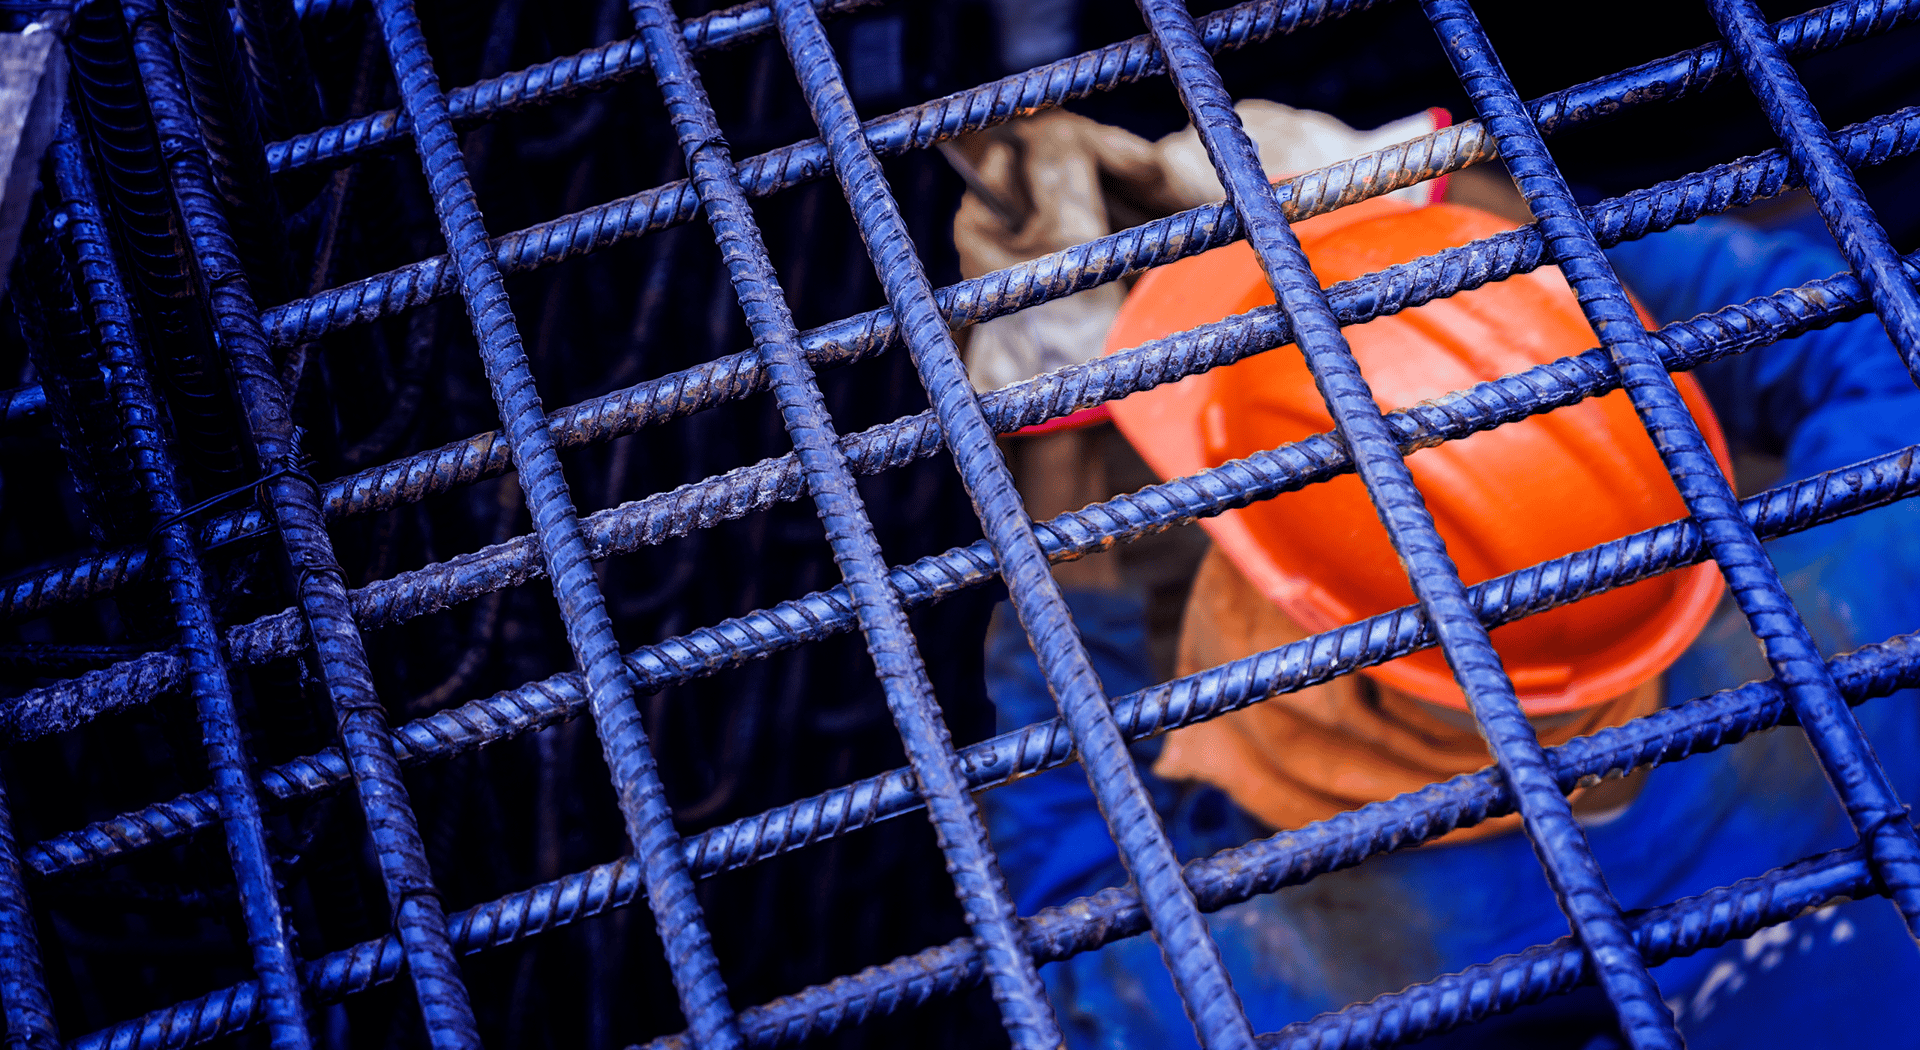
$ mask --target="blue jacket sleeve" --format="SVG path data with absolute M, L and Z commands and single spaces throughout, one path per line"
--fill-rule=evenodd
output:
M 1082 767 L 1076 763 L 988 792 L 980 797 L 994 847 L 1021 915 L 1126 881 L 1124 871 Z M 1129 594 L 1082 590 L 1066 592 L 1073 616 L 1107 696 L 1116 696 L 1152 685 L 1142 601 Z M 1037 662 L 1007 604 L 997 609 L 987 637 L 986 687 L 995 706 L 998 732 L 1006 732 L 1056 716 L 1057 711 Z
M 1694 371 L 1716 409 L 1733 451 L 1782 457 L 1789 481 L 1907 446 L 1920 432 L 1920 395 L 1876 317 L 1866 316 L 1705 365 Z M 1611 248 L 1607 253 L 1623 280 L 1662 325 L 1847 270 L 1845 261 L 1831 244 L 1794 232 L 1764 233 L 1732 219 L 1712 218 Z

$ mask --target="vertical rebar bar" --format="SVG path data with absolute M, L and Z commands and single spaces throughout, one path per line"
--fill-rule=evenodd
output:
M 291 940 L 279 896 L 253 776 L 193 534 L 193 524 L 184 515 L 177 473 L 167 450 L 162 417 L 136 344 L 132 314 L 73 123 L 68 121 L 54 147 L 50 163 L 65 218 L 63 232 L 103 370 L 110 385 L 127 452 L 155 519 L 159 566 L 178 629 L 177 645 L 188 666 L 189 690 L 197 712 L 255 969 L 262 990 L 272 1046 L 297 1050 L 311 1045 Z
M 1621 374 L 1623 385 L 1690 513 L 1700 522 L 1714 558 L 1804 728 L 1823 769 L 1866 845 L 1874 867 L 1913 935 L 1920 936 L 1920 841 L 1890 780 L 1837 689 L 1803 619 L 1796 610 L 1770 558 L 1739 512 L 1738 500 L 1641 323 L 1634 308 L 1467 0 L 1423 0 L 1424 9 L 1476 109 L 1499 143 L 1501 157 L 1538 220 L 1551 254 L 1572 286 L 1581 309 Z
M 1563 911 L 1580 939 L 1633 1047 L 1678 1047 L 1682 1044 L 1673 1017 L 1631 939 L 1623 912 L 1611 894 L 1568 801 L 1552 781 L 1541 746 L 1487 633 L 1466 596 L 1467 591 L 1306 257 L 1287 222 L 1250 140 L 1181 0 L 1138 0 L 1138 5 L 1167 58 L 1171 76 L 1286 317 L 1341 437 L 1352 451 L 1356 469 L 1400 559 L 1497 764 L 1514 787 L 1525 828 Z
M 865 138 L 841 71 L 815 10 L 804 0 L 772 0 L 781 35 L 881 283 L 1008 588 L 1011 601 L 1080 752 L 1082 764 L 1129 873 L 1136 880 L 1176 988 L 1204 1046 L 1212 1050 L 1251 1050 L 1253 1032 L 1109 707 L 1108 702 L 972 388 L 878 160 Z
M 969 925 L 986 946 L 984 966 L 1012 1045 L 1020 1050 L 1054 1050 L 1063 1039 L 1034 964 L 1019 939 L 1018 918 L 957 757 L 900 598 L 888 581 L 888 566 L 868 518 L 812 370 L 799 349 L 797 329 L 712 108 L 667 0 L 632 0 L 631 9 L 708 218 L 764 364 L 771 375 L 773 391 L 858 617 L 859 623 Z
M 740 1038 L 647 736 L 634 699 L 633 684 L 621 654 L 503 282 L 420 24 L 410 0 L 376 0 L 375 9 L 444 239 L 458 275 L 461 290 L 576 663 L 587 677 L 591 711 L 632 847 L 645 872 L 649 902 L 683 1010 L 702 1050 L 732 1050 Z
M 433 881 L 362 641 L 348 604 L 346 582 L 321 515 L 317 485 L 303 468 L 286 392 L 281 386 L 236 247 L 222 216 L 211 170 L 168 39 L 150 0 L 133 0 L 125 7 L 133 30 L 135 56 L 162 141 L 169 143 L 167 169 L 208 303 L 235 376 L 267 492 L 292 571 L 299 604 L 352 771 L 366 825 L 426 1029 L 437 1046 L 466 1047 L 479 1045 L 472 1009 L 448 935 L 444 911 Z

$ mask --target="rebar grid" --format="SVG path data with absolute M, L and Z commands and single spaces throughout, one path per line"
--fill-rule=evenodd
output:
M 1383 1046 L 1413 1040 L 1596 981 L 1607 991 L 1634 1046 L 1679 1045 L 1646 966 L 1751 934 L 1835 897 L 1891 896 L 1912 924 L 1920 915 L 1920 843 L 1846 706 L 1920 684 L 1920 642 L 1909 634 L 1824 662 L 1757 543 L 1909 497 L 1920 487 L 1920 445 L 1736 502 L 1666 375 L 1874 310 L 1911 361 L 1915 260 L 1896 257 L 1846 169 L 1905 155 L 1920 141 L 1920 113 L 1901 111 L 1829 135 L 1780 56 L 1826 49 L 1909 20 L 1920 3 L 1847 1 L 1767 28 L 1741 0 L 1711 0 L 1728 40 L 1523 105 L 1463 0 L 1423 0 L 1482 119 L 1270 186 L 1208 56 L 1368 7 L 1250 2 L 1194 22 L 1178 0 L 1140 0 L 1147 36 L 861 125 L 819 18 L 862 3 L 774 0 L 675 24 L 664 0 L 634 0 L 635 38 L 443 94 L 410 0 L 374 3 L 404 107 L 265 147 L 232 148 L 176 63 L 197 45 L 141 0 L 128 3 L 132 45 L 199 287 L 236 378 L 270 512 L 231 513 L 195 529 L 182 516 L 128 304 L 92 195 L 89 160 L 69 141 L 52 163 L 94 335 L 117 369 L 114 396 L 157 521 L 155 551 L 124 548 L 10 586 L 0 615 L 32 616 L 151 575 L 168 581 L 181 644 L 25 694 L 0 722 L 16 742 L 61 732 L 186 687 L 201 709 L 216 785 L 16 851 L 0 807 L 0 1000 L 14 1041 L 56 1044 L 19 871 L 70 873 L 222 823 L 245 901 L 258 978 L 88 1035 L 75 1046 L 186 1047 L 266 1021 L 278 1046 L 303 1042 L 302 1007 L 274 893 L 256 794 L 281 802 L 356 783 L 391 897 L 397 934 L 299 964 L 309 1007 L 410 974 L 435 1045 L 478 1041 L 454 954 L 496 947 L 648 897 L 690 1028 L 653 1046 L 782 1045 L 989 981 L 1017 1047 L 1060 1041 L 1034 967 L 1152 930 L 1204 1046 Z M 1349 472 L 1360 473 L 1409 569 L 1420 603 L 1110 701 L 1097 681 L 1047 566 Z M 1518 811 L 1576 935 L 1255 1039 L 1199 914 Z M 1442 646 L 1488 737 L 1496 766 L 1185 865 L 1177 864 L 1124 745 L 1434 645 Z M 938 292 L 928 282 L 877 160 L 1161 72 L 1171 75 L 1230 198 Z M 912 765 L 680 841 L 632 698 L 858 626 L 872 655 Z M 1564 796 L 1583 780 L 1683 758 L 1786 722 L 1807 730 L 1862 842 L 1628 919 L 1609 895 Z M 721 983 L 691 881 L 828 839 L 926 805 L 975 935 L 737 1013 Z M 1454 570 L 1401 458 L 1411 452 L 1624 387 L 1632 397 L 1694 516 L 1467 588 Z M 1776 678 L 1703 697 L 1554 748 L 1541 749 L 1486 638 L 1488 628 L 1709 558 L 1720 564 L 1774 665 Z M 501 277 L 692 220 L 702 209 L 729 266 L 756 349 L 547 415 L 535 392 Z M 1292 342 L 1306 351 L 1339 429 L 1035 524 L 1027 519 L 991 437 Z M 585 713 L 598 727 L 635 855 L 444 918 L 398 769 L 556 725 Z M 496 433 L 320 485 L 300 470 L 290 408 L 269 348 L 307 342 L 459 291 L 505 426 Z M 666 99 L 692 178 L 489 241 L 453 127 L 608 85 L 650 68 Z M 411 136 L 427 173 L 449 255 L 276 308 L 256 310 L 229 226 L 271 210 L 271 187 L 233 172 L 344 163 Z M 1125 277 L 1245 236 L 1263 263 L 1279 303 L 983 396 L 972 393 L 947 330 Z M 845 583 L 622 655 L 591 563 L 805 495 L 816 503 Z M 1338 329 L 1548 264 L 1562 266 L 1588 308 L 1602 347 L 1397 412 L 1377 410 Z M 1780 193 L 1804 173 L 1855 270 L 1645 333 L 1597 249 Z M 388 730 L 358 635 L 545 575 L 550 578 L 579 668 Z M 1539 137 L 1630 105 L 1685 96 L 1728 72 L 1733 56 L 1788 146 L 1581 210 Z M 1499 155 L 1541 221 L 1321 291 L 1286 224 Z M 1000 576 L 1061 706 L 1060 718 L 954 751 L 904 611 Z M 1136 885 L 1015 917 L 969 794 L 1076 760 L 1083 764 Z M 772 389 L 797 452 L 582 518 L 576 515 L 556 454 L 763 391 Z M 526 492 L 535 534 L 348 591 L 321 523 L 499 476 L 513 467 Z M 841 182 L 890 308 L 798 333 L 746 201 L 831 173 Z M 734 165 L 690 56 L 777 28 L 822 138 Z M 339 714 L 343 747 L 281 764 L 248 781 L 224 681 L 227 667 L 312 658 Z M 852 481 L 945 450 L 953 456 L 988 539 L 889 570 Z M 198 549 L 278 528 L 293 566 L 301 607 L 227 628 L 223 652 L 196 581 Z M 934 409 L 843 438 L 827 415 L 812 373 L 906 345 Z M 38 425 L 48 400 L 31 387 L 5 394 L 8 424 Z M 285 33 L 282 11 L 242 4 L 241 29 Z M 265 112 L 283 125 L 299 107 L 299 81 Z M 263 233 L 252 269 L 274 272 L 275 247 Z M 349 4 L 307 4 L 300 17 L 330 20 Z

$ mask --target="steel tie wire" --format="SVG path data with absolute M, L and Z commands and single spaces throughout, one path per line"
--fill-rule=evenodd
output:
M 50 165 L 60 200 L 60 234 L 69 247 L 70 263 L 93 338 L 101 351 L 126 448 L 158 529 L 156 547 L 198 719 L 253 963 L 263 989 L 271 1046 L 292 1050 L 312 1046 L 292 944 L 272 864 L 251 764 L 234 704 L 229 675 L 191 525 L 179 516 L 182 505 L 178 475 L 162 433 L 164 419 L 135 339 L 133 312 L 118 270 L 77 129 L 69 115 L 53 147 Z
M 1115 718 L 1131 742 L 1392 659 L 1435 644 L 1429 623 L 1416 603 L 1114 700 Z M 1477 584 L 1467 594 L 1488 628 L 1705 560 L 1700 530 L 1688 519 L 1647 530 Z M 895 770 L 701 833 L 687 844 L 693 872 L 702 877 L 744 866 L 911 811 L 920 805 L 919 787 L 908 770 Z M 1920 450 L 1911 448 L 1755 495 L 1742 505 L 1759 536 L 1775 539 L 1920 493 Z M 578 674 L 568 674 L 520 687 L 399 727 L 397 744 L 409 764 L 444 758 L 575 717 L 585 704 Z M 125 853 L 175 839 L 213 821 L 214 802 L 203 790 L 60 835 L 29 849 L 27 864 L 43 876 L 98 865 Z M 967 747 L 960 752 L 970 791 L 987 788 L 1072 760 L 1071 737 L 1056 718 Z M 1116 501 L 1057 519 L 1042 531 L 1051 555 L 1100 548 L 1117 522 L 1123 539 L 1151 528 L 1132 507 L 1157 505 L 1162 520 L 1182 513 L 1181 504 L 1144 493 L 1146 501 Z M 286 762 L 263 773 L 264 789 L 275 799 L 289 800 L 321 793 L 348 776 L 336 751 Z M 678 639 L 639 649 L 627 658 L 636 679 L 657 690 L 718 668 L 718 661 L 690 667 L 672 654 L 690 641 Z M 986 578 L 986 572 L 933 574 L 923 564 L 892 575 L 904 603 L 916 604 Z M 794 604 L 813 607 L 802 622 L 821 623 L 835 617 L 852 618 L 846 603 L 829 592 Z M 826 636 L 789 633 L 785 646 Z M 1059 536 L 1082 537 L 1066 545 Z
M 1877 315 L 1916 382 L 1920 384 L 1920 296 L 1902 269 L 1900 259 L 1810 99 L 1751 0 L 1708 0 L 1708 5 L 1725 39 L 1738 57 L 1747 84 L 1760 101 L 1771 126 L 1801 170 L 1822 217 L 1850 264 L 1872 291 Z
M 460 275 L 461 290 L 492 394 L 503 424 L 576 663 L 588 679 L 591 710 L 631 845 L 646 872 L 649 902 L 684 1014 L 702 1050 L 725 1050 L 739 1045 L 739 1035 L 700 907 L 634 697 L 633 683 L 622 658 L 513 314 L 419 22 L 410 0 L 376 0 L 375 9 L 442 233 Z
M 1412 845 L 1513 810 L 1513 794 L 1497 768 L 1488 768 L 1221 852 L 1185 867 L 1203 909 L 1215 910 L 1358 863 L 1373 854 Z M 1560 791 L 1571 791 L 1581 780 L 1686 758 L 1793 719 L 1778 683 L 1762 680 L 1689 701 L 1547 750 Z M 981 980 L 980 944 L 968 936 L 742 1011 L 746 1037 L 755 1047 L 792 1043 L 948 995 Z M 501 946 L 631 903 L 642 893 L 640 876 L 630 856 L 460 912 L 451 922 L 463 952 Z M 76 1039 L 73 1050 L 173 1050 L 229 1034 L 258 1020 L 257 986 L 246 981 Z M 1023 927 L 1029 949 L 1041 962 L 1064 959 L 1149 930 L 1135 889 L 1119 886 L 1034 914 Z M 1833 674 L 1853 703 L 1920 685 L 1920 633 L 1868 645 L 1832 660 Z M 307 964 L 302 970 L 314 1002 L 331 1002 L 398 977 L 402 958 L 390 936 L 339 951 Z M 1676 954 L 1690 953 L 1744 936 L 1805 909 L 1801 903 L 1770 917 L 1673 947 Z M 1683 932 L 1723 922 L 1722 906 L 1729 887 L 1704 894 L 1676 923 Z M 1400 1000 L 1452 1011 L 1450 984 L 1443 980 L 1431 991 L 1412 990 Z M 1526 969 L 1524 953 L 1485 966 L 1498 988 Z M 653 1048 L 684 1047 L 684 1037 L 666 1037 L 648 1045 Z M 1791 865 L 1763 878 L 1762 888 L 1799 866 Z M 1543 997 L 1564 989 L 1540 986 L 1527 994 Z
M 1714 558 L 1788 695 L 1825 773 L 1867 845 L 1869 858 L 1912 933 L 1920 933 L 1920 841 L 1889 779 L 1848 708 L 1840 698 L 1813 641 L 1768 556 L 1738 511 L 1738 502 L 1589 227 L 1466 0 L 1423 0 L 1424 8 L 1477 111 L 1499 141 L 1504 162 L 1536 216 L 1551 250 L 1602 345 L 1613 355 L 1624 386 L 1689 511 L 1700 524 Z
M 1526 226 L 1328 289 L 1344 325 L 1537 267 L 1545 247 L 1537 227 Z M 1775 150 L 1600 203 L 1588 213 L 1598 238 L 1606 246 L 1776 194 L 1798 178 L 1782 151 Z M 982 404 L 995 431 L 1004 432 L 1236 358 L 1215 355 L 1195 361 L 1177 348 L 1191 339 L 1180 336 L 1147 356 L 1140 347 L 987 394 Z M 744 354 L 642 384 L 554 412 L 549 425 L 562 448 L 611 439 L 761 385 L 760 370 Z M 493 431 L 330 481 L 322 491 L 329 518 L 386 509 L 505 472 L 510 464 L 508 443 Z M 797 462 L 788 458 L 733 471 L 612 512 L 626 518 L 645 513 L 663 525 L 623 530 L 633 543 L 655 542 L 799 495 Z M 144 571 L 144 551 L 124 547 L 47 570 L 0 588 L 0 617 L 16 616 L 107 593 Z M 855 472 L 876 472 L 938 451 L 937 432 L 928 413 L 854 435 L 848 454 Z M 948 288 L 956 316 L 987 295 L 1051 298 L 1062 290 L 1048 274 L 1068 269 L 1090 244 Z M 1851 162 L 1879 164 L 1920 147 L 1920 109 L 1909 109 L 1846 128 L 1839 137 Z M 1322 181 L 1315 172 L 1282 184 L 1292 218 L 1319 213 L 1356 183 L 1384 192 L 1399 180 L 1364 180 L 1350 164 L 1323 169 L 1325 190 L 1301 200 L 1291 196 L 1305 181 Z M 267 528 L 263 513 L 251 510 L 214 518 L 202 530 L 203 545 L 228 542 Z M 839 337 L 851 327 L 841 323 L 801 333 L 803 344 L 833 348 L 859 360 L 880 344 L 857 336 Z M 1250 353 L 1283 344 L 1289 338 L 1281 327 L 1271 342 L 1248 347 Z M 1181 257 L 1193 250 L 1177 239 L 1175 250 L 1151 249 L 1156 255 Z M 1148 261 L 1122 247 L 1128 272 Z M 1277 307 L 1251 313 L 1283 325 Z M 1002 411 L 1010 399 L 1018 406 L 1012 418 Z M 730 381 L 707 382 L 716 369 Z M 1118 369 L 1127 371 L 1130 381 L 1120 386 Z M 1211 324 L 1195 333 L 1219 331 Z
M 717 119 L 666 0 L 632 0 L 631 9 L 685 157 L 688 173 L 703 201 L 709 223 L 770 378 L 777 403 L 847 589 L 969 927 L 984 944 L 988 980 L 1012 1045 L 1020 1050 L 1052 1050 L 1064 1043 L 1034 963 L 1020 944 L 1017 915 L 962 770 L 898 593 L 888 581 L 888 566 L 855 485 L 812 370 L 798 349 L 796 326 L 743 191 Z
M 131 0 L 124 9 L 133 34 L 135 58 L 162 146 L 166 168 L 212 317 L 241 399 L 258 463 L 274 478 L 265 485 L 294 579 L 313 651 L 351 766 L 362 812 L 426 1029 L 437 1046 L 472 1046 L 478 1043 L 472 1010 L 448 939 L 444 913 L 436 891 L 361 639 L 347 601 L 345 580 L 319 510 L 315 482 L 297 467 L 299 448 L 286 393 L 280 384 L 234 243 L 221 213 L 207 155 L 201 146 L 184 83 L 158 12 L 148 0 Z
M 1128 872 L 1136 880 L 1175 987 L 1204 1048 L 1224 1050 L 1250 1047 L 1253 1033 L 1123 739 L 1082 642 L 972 388 L 878 160 L 864 136 L 841 71 L 817 15 L 805 0 L 772 0 L 781 36 L 813 117 L 832 155 L 834 170 L 901 331 L 988 542 L 995 553 L 1017 618 L 1025 631 L 1057 705 L 1071 731 L 1096 798 Z
M 1199 44 L 1191 17 L 1179 0 L 1138 0 L 1138 6 L 1168 59 L 1169 71 L 1280 305 L 1379 516 L 1390 537 L 1498 766 L 1513 784 L 1526 830 L 1563 911 L 1592 958 L 1600 983 L 1619 1016 L 1623 1033 L 1636 1048 L 1681 1046 L 1672 1015 L 1629 936 L 1621 909 L 1610 893 L 1566 798 L 1551 783 L 1541 746 L 1484 627 L 1473 612 L 1466 590 L 1314 274 L 1276 199 L 1216 70 Z

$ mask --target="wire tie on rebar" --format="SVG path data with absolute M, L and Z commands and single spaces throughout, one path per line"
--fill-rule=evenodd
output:
M 256 479 L 208 497 L 174 514 L 160 520 L 150 531 L 147 538 L 149 546 L 155 542 L 163 531 L 181 522 L 203 514 L 235 496 L 252 492 L 258 497 L 262 494 L 256 491 L 281 477 L 304 472 L 302 465 L 294 463 L 276 469 Z M 242 538 L 242 534 L 236 534 L 204 548 L 210 550 Z

